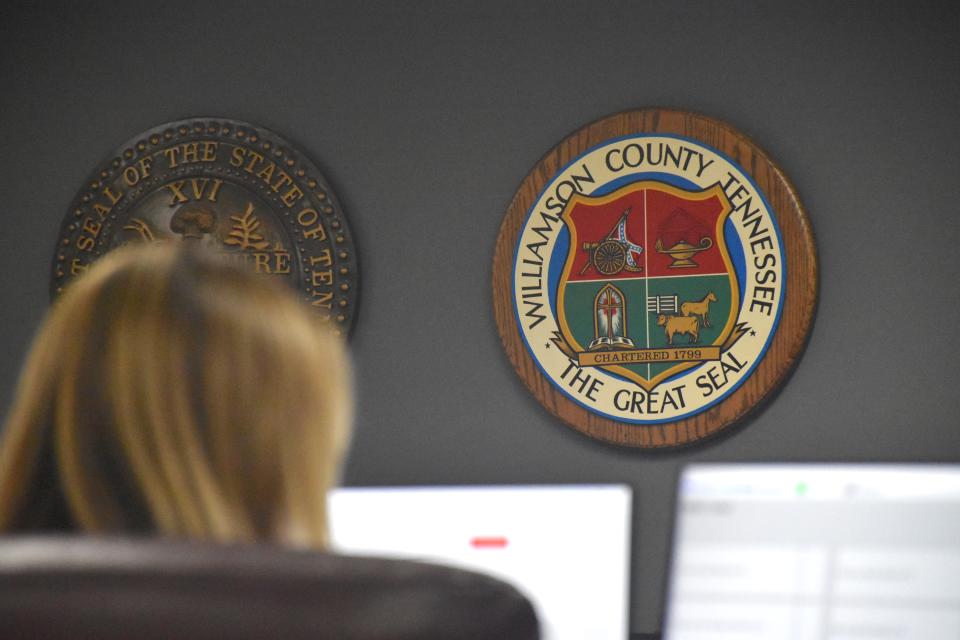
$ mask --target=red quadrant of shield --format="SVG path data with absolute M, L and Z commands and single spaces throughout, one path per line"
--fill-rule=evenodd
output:
M 569 281 L 658 276 L 716 274 L 727 274 L 727 266 L 715 236 L 717 218 L 728 206 L 722 191 L 690 192 L 674 189 L 665 192 L 666 184 L 644 182 L 629 185 L 609 195 L 598 198 L 575 196 L 568 205 L 563 217 L 569 228 L 576 230 L 577 244 L 571 244 L 573 261 L 568 276 Z M 591 254 L 578 245 L 585 243 L 599 243 L 611 236 L 615 237 L 619 222 L 625 212 L 627 240 L 644 248 L 637 262 L 644 271 L 634 272 L 625 269 L 616 275 L 605 276 L 589 265 Z M 682 241 L 697 246 L 704 236 L 711 239 L 712 247 L 695 255 L 696 267 L 685 267 L 681 273 L 669 266 L 676 261 L 668 254 L 656 252 L 656 240 L 661 240 L 664 249 L 669 249 Z M 696 200 L 690 198 L 709 192 L 708 198 Z M 640 188 L 643 183 L 653 188 Z

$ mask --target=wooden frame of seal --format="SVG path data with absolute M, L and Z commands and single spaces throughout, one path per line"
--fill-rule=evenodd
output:
M 612 444 L 647 449 L 667 449 L 695 443 L 714 436 L 742 420 L 765 401 L 784 383 L 801 355 L 811 330 L 818 296 L 818 265 L 812 228 L 794 188 L 781 169 L 747 136 L 719 120 L 692 112 L 662 108 L 649 108 L 623 112 L 599 120 L 574 132 L 545 155 L 522 181 L 507 209 L 495 245 L 492 281 L 494 314 L 502 344 L 518 375 L 540 404 L 581 434 Z M 779 227 L 786 268 L 785 296 L 778 324 L 762 358 L 746 379 L 719 403 L 689 417 L 672 422 L 640 425 L 615 420 L 597 413 L 570 399 L 546 376 L 532 356 L 519 330 L 513 299 L 513 274 L 515 254 L 522 227 L 532 207 L 556 174 L 588 150 L 623 136 L 656 133 L 680 136 L 700 142 L 726 155 L 744 169 L 765 197 Z

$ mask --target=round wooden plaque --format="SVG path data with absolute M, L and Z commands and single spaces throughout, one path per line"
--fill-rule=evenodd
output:
M 616 114 L 579 129 L 546 154 L 522 182 L 508 208 L 498 236 L 493 263 L 493 309 L 503 345 L 515 369 L 535 398 L 549 411 L 583 434 L 612 444 L 653 449 L 687 445 L 712 436 L 745 417 L 783 383 L 802 352 L 812 326 L 818 287 L 816 247 L 809 222 L 793 187 L 780 169 L 747 137 L 727 124 L 701 114 L 653 107 Z

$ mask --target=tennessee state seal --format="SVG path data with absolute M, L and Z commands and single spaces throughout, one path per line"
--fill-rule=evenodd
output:
M 319 169 L 290 143 L 262 127 L 223 118 L 194 118 L 157 126 L 129 140 L 95 170 L 76 197 L 63 221 L 54 254 L 50 290 L 52 298 L 104 254 L 124 244 L 143 242 L 190 242 L 266 277 L 281 280 L 295 288 L 321 319 L 331 322 L 336 333 L 348 333 L 353 323 L 358 281 L 356 252 L 343 210 Z
M 698 441 L 741 419 L 783 381 L 802 349 L 811 325 L 816 297 L 816 254 L 807 218 L 790 184 L 776 166 L 748 139 L 723 123 L 688 112 L 654 109 L 620 114 L 586 127 L 562 143 L 527 177 L 510 206 L 499 236 L 494 264 L 495 311 L 501 338 L 519 374 L 545 407 L 585 434 L 614 443 L 642 447 L 669 447 Z

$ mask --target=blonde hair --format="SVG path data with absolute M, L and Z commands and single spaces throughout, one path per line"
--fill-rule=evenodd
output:
M 111 252 L 65 290 L 43 325 L 28 356 L 2 438 L 0 450 L 0 532 L 28 529 L 60 505 L 74 528 L 93 533 L 148 532 L 215 541 L 269 541 L 322 548 L 327 544 L 326 491 L 335 481 L 348 439 L 351 417 L 350 373 L 344 346 L 289 290 L 193 249 L 157 245 Z

